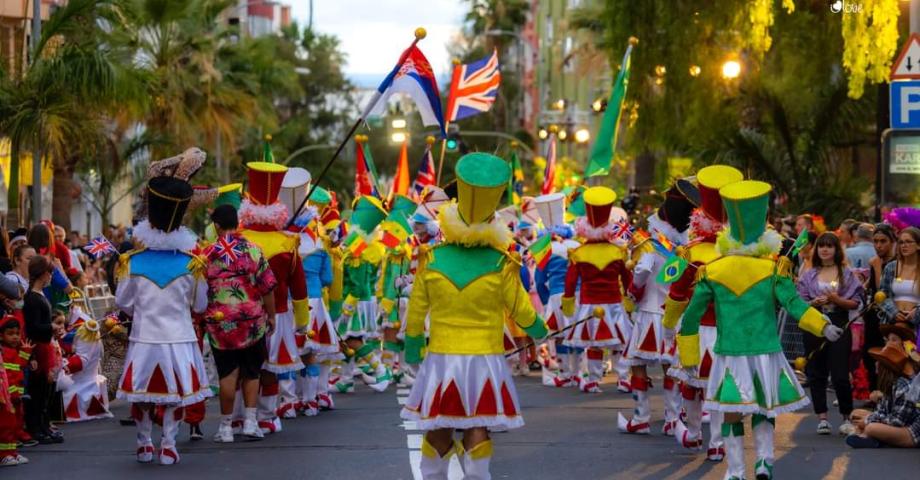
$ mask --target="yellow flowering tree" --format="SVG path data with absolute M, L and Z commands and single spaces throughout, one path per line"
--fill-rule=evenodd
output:
M 898 0 L 861 0 L 862 11 L 857 14 L 843 14 L 842 29 L 844 44 L 842 63 L 849 74 L 848 81 L 848 95 L 855 99 L 862 96 L 866 82 L 876 83 L 887 81 L 893 58 L 897 50 L 899 9 Z

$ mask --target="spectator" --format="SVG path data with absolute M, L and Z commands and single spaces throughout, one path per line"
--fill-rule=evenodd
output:
M 869 268 L 871 259 L 876 255 L 875 248 L 873 244 L 874 227 L 871 224 L 863 223 L 857 225 L 853 237 L 853 245 L 845 250 L 848 263 L 851 268 L 864 270 Z
M 30 230 L 27 237 L 29 245 L 33 247 L 38 255 L 45 256 L 52 266 L 52 278 L 45 291 L 45 296 L 53 305 L 65 308 L 70 303 L 69 294 L 71 290 L 71 286 L 65 274 L 66 270 L 60 258 L 54 253 L 55 249 L 54 242 L 47 224 L 42 223 L 34 225 Z M 66 257 L 69 263 L 69 255 Z
M 51 400 L 53 387 L 48 375 L 54 367 L 52 363 L 54 357 L 52 341 L 54 330 L 51 305 L 42 292 L 51 282 L 54 269 L 47 257 L 35 254 L 29 262 L 29 274 L 30 282 L 29 291 L 25 294 L 23 311 L 25 319 L 27 337 L 35 344 L 33 355 L 33 374 L 28 381 L 28 392 L 30 399 L 26 409 L 26 424 L 30 435 L 43 444 L 63 442 L 63 434 L 51 431 L 48 407 Z
M 0 466 L 12 466 L 26 464 L 30 461 L 16 451 L 17 443 L 22 442 L 23 445 L 33 446 L 38 443 L 23 434 L 22 397 L 24 393 L 25 379 L 24 375 L 33 346 L 22 335 L 20 324 L 14 317 L 4 317 L 0 322 L 0 348 L 2 348 L 2 357 L 8 385 L 2 384 L 8 390 L 0 393 Z
M 829 373 L 838 401 L 839 410 L 844 420 L 838 431 L 845 435 L 852 433 L 853 427 L 848 418 L 853 409 L 852 392 L 849 375 L 849 360 L 852 338 L 848 327 L 849 311 L 857 309 L 865 292 L 858 276 L 844 264 L 844 254 L 836 234 L 826 232 L 817 239 L 812 255 L 812 268 L 801 274 L 797 286 L 799 295 L 824 314 L 832 324 L 845 330 L 837 341 L 831 342 L 803 331 L 806 354 L 809 359 L 806 369 L 815 412 L 819 419 L 817 434 L 826 435 L 831 434 L 831 425 L 828 420 L 826 394 L 827 380 Z
M 844 249 L 846 249 L 852 246 L 854 242 L 852 234 L 854 227 L 859 223 L 853 219 L 844 219 L 841 223 L 837 230 L 837 234 Z
M 910 380 L 920 370 L 920 358 L 915 351 L 908 354 L 905 349 L 903 341 L 911 338 L 895 338 L 891 335 L 884 348 L 873 348 L 871 353 L 877 360 L 879 367 L 879 392 L 873 392 L 873 397 L 879 401 L 875 411 L 871 413 L 866 410 L 856 410 L 851 414 L 856 434 L 847 437 L 847 444 L 854 448 L 877 448 L 882 446 L 908 448 L 920 446 L 920 413 L 914 400 L 909 398 Z
M 4 230 L 0 230 L 0 273 L 4 274 L 10 271 L 12 267 L 10 259 L 11 251 L 9 247 L 9 240 L 8 233 Z
M 205 313 L 205 322 L 219 376 L 221 420 L 219 429 L 213 440 L 222 443 L 234 442 L 231 421 L 237 385 L 241 384 L 245 414 L 242 434 L 255 439 L 262 438 L 256 415 L 261 368 L 267 357 L 266 335 L 274 328 L 274 297 L 272 292 L 277 283 L 271 268 L 259 249 L 237 233 L 238 221 L 236 209 L 230 205 L 221 205 L 214 209 L 210 217 L 217 230 L 218 241 L 236 245 L 243 254 L 234 259 L 225 258 L 214 247 L 207 250 L 208 307 Z
M 884 292 L 887 298 L 881 306 L 884 311 L 886 323 L 907 322 L 915 329 L 920 322 L 920 266 L 920 254 L 918 254 L 918 243 L 920 243 L 920 229 L 913 227 L 907 227 L 900 231 L 898 235 L 896 260 L 886 265 L 881 281 L 880 290 Z
M 20 228 L 10 233 L 9 250 L 11 253 L 15 250 L 17 246 L 27 243 L 27 236 L 28 230 L 24 228 Z
M 874 298 L 875 293 L 880 289 L 882 274 L 888 264 L 895 259 L 895 249 L 896 237 L 894 229 L 888 224 L 882 223 L 876 225 L 873 234 L 873 243 L 876 255 L 870 261 L 870 270 L 866 289 L 868 298 Z M 875 305 L 863 316 L 864 326 L 863 362 L 868 374 L 870 392 L 877 388 L 878 376 L 874 357 L 869 354 L 869 349 L 884 346 L 885 342 L 879 328 L 885 317 L 883 311 Z
M 55 248 L 56 254 L 67 257 L 67 262 L 62 261 L 62 263 L 70 267 L 64 271 L 69 277 L 71 273 L 70 269 L 76 270 L 82 272 L 83 270 L 78 254 L 65 244 L 66 237 L 66 231 L 61 225 L 54 225 Z
M 797 276 L 801 276 L 805 272 L 812 268 L 813 249 L 817 238 L 817 234 L 811 231 L 808 231 L 807 240 L 806 244 L 801 249 L 796 260 L 797 268 L 796 272 Z
M 804 229 L 810 232 L 814 232 L 814 220 L 811 214 L 805 214 L 797 216 L 795 223 L 795 232 L 798 236 Z

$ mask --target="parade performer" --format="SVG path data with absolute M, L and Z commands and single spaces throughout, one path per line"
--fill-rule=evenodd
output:
M 384 364 L 394 372 L 394 378 L 401 386 L 411 386 L 412 378 L 404 375 L 398 361 L 403 349 L 398 334 L 404 321 L 412 279 L 411 272 L 412 247 L 407 241 L 411 231 L 409 216 L 414 214 L 417 207 L 415 202 L 403 195 L 395 195 L 391 203 L 389 215 L 380 225 L 383 236 L 382 242 L 386 247 L 386 255 L 382 264 L 377 287 L 377 295 L 379 299 L 379 322 L 383 335 L 383 348 L 382 359 Z
M 279 200 L 280 189 L 287 170 L 285 166 L 268 162 L 251 162 L 247 164 L 248 182 L 246 197 L 242 202 L 239 213 L 243 237 L 260 248 L 264 258 L 268 261 L 277 282 L 274 292 L 275 327 L 268 337 L 268 358 L 263 367 L 260 396 L 258 404 L 258 422 L 263 433 L 280 432 L 281 422 L 277 415 L 279 387 L 277 375 L 301 370 L 303 365 L 298 354 L 295 331 L 306 327 L 309 321 L 309 308 L 303 266 L 298 252 L 300 236 L 282 231 L 289 217 L 288 209 Z
M 433 249 L 427 268 L 416 276 L 409 304 L 406 337 L 407 362 L 419 363 L 425 343 L 425 319 L 430 315 L 428 351 L 401 415 L 404 419 L 418 422 L 419 428 L 427 431 L 422 443 L 421 473 L 424 479 L 446 479 L 451 455 L 457 452 L 467 479 L 488 479 L 492 447 L 487 430 L 517 428 L 524 424 L 512 377 L 503 357 L 502 327 L 507 314 L 534 339 L 542 339 L 547 334 L 544 322 L 535 312 L 526 293 L 517 280 L 520 266 L 508 258 L 507 250 L 512 240 L 510 233 L 502 224 L 492 221 L 495 209 L 505 190 L 511 173 L 507 162 L 489 154 L 473 153 L 462 157 L 456 166 L 458 202 L 443 208 L 439 216 L 445 242 Z M 453 431 L 458 428 L 464 431 L 463 442 L 454 443 Z
M 765 229 L 772 186 L 760 181 L 740 181 L 723 186 L 720 191 L 730 227 L 718 235 L 717 252 L 723 256 L 697 269 L 697 283 L 683 317 L 677 341 L 682 368 L 694 369 L 687 375 L 696 375 L 694 367 L 700 366 L 700 323 L 712 303 L 717 321 L 717 334 L 704 408 L 724 413 L 723 434 L 728 464 L 725 479 L 741 479 L 745 478 L 743 437 L 744 433 L 743 416 L 751 413 L 756 453 L 755 474 L 758 480 L 772 479 L 774 419 L 776 415 L 805 407 L 809 402 L 784 356 L 776 328 L 778 306 L 784 308 L 791 318 L 797 318 L 801 329 L 834 342 L 841 337 L 842 329 L 831 324 L 822 314 L 799 298 L 789 272 L 791 266 L 785 257 L 776 258 L 783 239 L 776 231 Z
M 201 278 L 205 263 L 187 252 L 196 247 L 196 236 L 180 224 L 193 194 L 193 188 L 184 181 L 169 177 L 157 177 L 149 180 L 146 189 L 150 217 L 134 227 L 133 238 L 141 248 L 122 255 L 117 269 L 118 285 L 115 296 L 116 305 L 132 319 L 129 344 L 116 397 L 132 403 L 132 413 L 137 426 L 137 460 L 142 463 L 152 463 L 155 451 L 151 437 L 155 406 L 165 406 L 159 462 L 164 465 L 178 463 L 179 457 L 174 440 L 182 417 L 182 407 L 196 403 L 212 395 L 194 329 L 191 312 L 201 312 L 207 307 L 207 283 Z
M 276 414 L 282 418 L 296 418 L 298 411 L 306 413 L 309 409 L 306 398 L 309 397 L 312 404 L 311 416 L 319 412 L 315 400 L 319 366 L 315 356 L 307 344 L 307 331 L 298 329 L 294 334 L 297 353 L 305 367 L 297 371 L 288 371 L 278 375 L 279 389 L 279 403 Z M 279 200 L 286 208 L 289 215 L 287 231 L 292 235 L 299 237 L 298 253 L 304 268 L 306 265 L 304 261 L 316 247 L 316 237 L 310 223 L 317 214 L 316 207 L 306 206 L 298 215 L 297 211 L 309 191 L 312 177 L 308 170 L 298 167 L 290 167 L 285 173 L 279 194 Z M 308 298 L 311 292 L 306 278 Z M 322 293 L 320 288 L 316 294 Z
M 723 228 L 726 216 L 719 192 L 720 188 L 743 179 L 742 173 L 731 166 L 714 165 L 699 170 L 696 176 L 700 198 L 700 207 L 693 211 L 690 223 L 690 244 L 682 251 L 689 264 L 678 280 L 671 284 L 665 302 L 665 312 L 663 320 L 665 336 L 671 339 L 695 286 L 698 270 L 720 256 L 716 248 L 716 236 Z M 703 400 L 712 365 L 716 335 L 716 320 L 714 308 L 711 302 L 700 320 L 699 333 L 701 360 L 696 368 L 681 368 L 677 363 L 669 370 L 669 374 L 682 381 L 681 393 L 686 414 L 686 425 L 679 421 L 675 432 L 678 443 L 686 448 L 696 449 L 702 447 Z M 711 461 L 721 461 L 725 455 L 721 432 L 722 426 L 722 413 L 718 411 L 709 412 L 710 438 L 706 458 Z
M 309 204 L 307 211 L 295 220 L 295 225 L 301 229 L 301 253 L 307 281 L 310 309 L 310 322 L 306 334 L 307 367 L 301 379 L 301 394 L 302 412 L 309 417 L 318 414 L 320 408 L 329 409 L 335 407 L 328 393 L 329 368 L 331 362 L 341 358 L 339 339 L 322 294 L 334 281 L 332 262 L 323 239 L 319 213 L 329 206 L 332 199 L 328 192 L 321 187 L 316 187 L 308 200 Z
M 57 380 L 58 390 L 62 393 L 65 421 L 74 422 L 112 417 L 109 408 L 108 394 L 106 377 L 100 375 L 100 365 L 103 355 L 102 330 L 99 322 L 81 313 L 79 318 L 74 323 L 75 333 L 72 346 L 73 354 L 65 360 L 63 373 Z
M 569 252 L 569 262 L 562 301 L 562 310 L 574 323 L 589 318 L 571 329 L 566 339 L 566 345 L 587 348 L 588 376 L 581 389 L 587 393 L 600 393 L 599 384 L 603 376 L 604 347 L 613 351 L 613 362 L 618 374 L 618 383 L 628 385 L 628 377 L 625 366 L 619 361 L 620 353 L 627 344 L 631 326 L 622 302 L 623 298 L 621 288 L 626 289 L 631 284 L 632 274 L 626 266 L 627 252 L 625 248 L 610 241 L 614 226 L 609 220 L 616 196 L 615 192 L 605 187 L 591 187 L 584 192 L 583 197 L 586 216 L 576 220 L 575 230 L 585 243 Z M 598 306 L 604 311 L 602 318 L 591 318 Z M 579 293 L 577 315 L 575 305 L 576 288 L 580 288 Z
M 536 197 L 534 201 L 544 226 L 551 237 L 549 257 L 542 265 L 538 262 L 535 271 L 535 287 L 544 305 L 544 314 L 548 328 L 554 332 L 568 327 L 571 319 L 563 313 L 561 307 L 569 261 L 567 252 L 578 247 L 579 243 L 573 240 L 574 228 L 564 222 L 565 208 L 565 196 L 560 192 Z M 555 340 L 555 355 L 559 360 L 559 371 L 551 380 L 551 385 L 557 387 L 579 386 L 581 382 L 579 355 L 575 352 L 569 353 L 575 348 L 564 345 L 561 338 Z M 546 370 L 548 362 L 541 362 L 541 366 Z
M 668 375 L 668 370 L 674 359 L 675 351 L 673 336 L 666 337 L 662 329 L 663 306 L 667 295 L 667 286 L 657 280 L 667 258 L 652 243 L 670 243 L 674 248 L 687 244 L 687 232 L 694 207 L 699 203 L 699 191 L 690 181 L 681 179 L 666 192 L 665 199 L 657 211 L 648 217 L 649 237 L 642 240 L 633 248 L 632 257 L 635 264 L 629 293 L 634 301 L 633 326 L 625 362 L 631 366 L 631 384 L 635 406 L 635 415 L 628 420 L 618 412 L 618 428 L 623 433 L 650 434 L 650 404 L 648 394 L 651 384 L 647 370 L 648 366 L 660 365 L 665 375 L 663 380 L 665 421 L 662 431 L 665 435 L 673 435 L 680 411 L 680 392 L 674 378 Z
M 360 196 L 353 202 L 353 212 L 348 224 L 349 234 L 343 244 L 346 250 L 344 261 L 344 301 L 337 329 L 340 337 L 344 339 L 348 348 L 345 353 L 347 358 L 340 381 L 344 385 L 336 387 L 343 393 L 353 391 L 354 368 L 358 367 L 365 383 L 377 392 L 384 392 L 392 379 L 391 371 L 379 360 L 380 334 L 377 328 L 378 306 L 374 291 L 379 268 L 385 254 L 384 246 L 376 239 L 377 227 L 388 214 L 378 199 L 370 196 Z
M 340 316 L 343 299 L 344 280 L 343 265 L 344 254 L 340 246 L 341 242 L 344 238 L 344 225 L 341 221 L 334 192 L 327 192 L 330 198 L 329 204 L 324 208 L 318 222 L 323 226 L 319 231 L 325 252 L 328 256 L 331 273 L 331 281 L 324 291 L 323 297 L 328 308 L 328 318 L 332 325 L 336 343 L 341 343 L 333 321 Z M 317 399 L 319 407 L 324 410 L 330 410 L 335 408 L 334 401 L 329 389 L 333 385 L 347 385 L 330 377 L 334 365 L 341 366 L 344 355 L 337 349 L 338 353 L 331 353 L 322 357 L 320 364 Z M 314 328 L 314 332 L 321 331 Z
M 24 393 L 25 376 L 32 350 L 32 344 L 21 335 L 24 333 L 17 318 L 7 315 L 0 320 L 0 352 L 2 352 L 2 365 L 0 365 L 0 467 L 7 466 L 13 466 L 30 463 L 28 459 L 17 452 L 17 445 L 24 431 L 24 403 L 22 397 Z M 34 445 L 38 443 L 33 440 L 30 445 Z

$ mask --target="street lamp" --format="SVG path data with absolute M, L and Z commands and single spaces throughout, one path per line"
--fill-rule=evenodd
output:
M 724 62 L 721 69 L 722 77 L 728 80 L 731 80 L 736 78 L 740 75 L 741 71 L 741 65 L 738 61 L 734 60 L 729 60 Z
M 565 142 L 568 136 L 567 130 L 563 128 L 560 128 L 557 134 L 557 137 L 560 141 Z
M 549 133 L 546 128 L 540 128 L 538 131 L 538 136 L 540 140 L 544 140 L 548 137 Z
M 396 118 L 391 121 L 391 127 L 395 130 L 405 129 L 407 125 L 407 123 L 405 119 L 401 118 Z
M 696 77 L 700 75 L 701 71 L 701 67 L 698 65 L 691 65 L 689 68 L 689 73 L 692 77 Z
M 595 113 L 599 113 L 605 110 L 607 105 L 607 100 L 603 98 L 598 98 L 592 102 L 591 107 Z
M 587 143 L 590 139 L 590 131 L 586 128 L 582 127 L 575 132 L 574 137 L 575 142 L 581 144 Z
M 407 137 L 405 132 L 395 132 L 391 134 L 391 143 L 396 144 L 401 144 L 406 141 Z

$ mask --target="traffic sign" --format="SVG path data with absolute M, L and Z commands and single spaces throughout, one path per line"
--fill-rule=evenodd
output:
M 920 34 L 913 33 L 904 45 L 892 67 L 890 78 L 891 80 L 904 79 L 920 79 Z
M 898 81 L 890 83 L 890 125 L 892 129 L 920 129 L 920 80 L 910 80 L 908 81 Z

